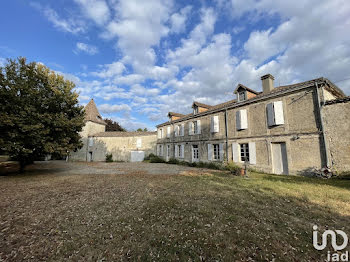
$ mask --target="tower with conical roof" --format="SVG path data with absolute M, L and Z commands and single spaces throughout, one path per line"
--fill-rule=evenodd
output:
M 85 107 L 85 125 L 81 133 L 82 138 L 83 137 L 88 137 L 100 132 L 105 132 L 106 123 L 105 122 L 102 118 L 93 99 L 91 99 L 87 105 Z

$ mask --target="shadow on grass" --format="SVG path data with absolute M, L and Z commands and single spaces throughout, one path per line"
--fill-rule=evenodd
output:
M 339 178 L 324 179 L 320 178 L 314 178 L 299 176 L 273 175 L 275 174 L 265 174 L 260 178 L 262 179 L 275 182 L 280 182 L 298 184 L 306 184 L 321 185 L 325 185 L 343 188 L 346 189 L 350 189 L 350 180 L 347 180 Z

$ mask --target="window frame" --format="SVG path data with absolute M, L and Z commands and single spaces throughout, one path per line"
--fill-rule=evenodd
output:
M 212 152 L 213 154 L 212 159 L 216 161 L 220 160 L 220 144 L 212 144 Z
M 239 91 L 238 94 L 238 98 L 239 102 L 247 100 L 247 94 L 246 90 L 242 90 L 244 91 Z M 242 99 L 241 95 L 243 94 L 243 99 Z
M 250 160 L 249 143 L 241 143 L 239 144 L 240 148 L 239 146 L 240 151 L 238 152 L 240 152 L 239 156 L 240 158 L 240 162 L 243 162 L 243 164 L 246 160 L 249 164 Z

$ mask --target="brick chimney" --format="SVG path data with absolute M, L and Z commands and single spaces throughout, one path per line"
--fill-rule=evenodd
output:
M 273 90 L 274 86 L 274 77 L 270 74 L 268 74 L 261 77 L 262 82 L 263 92 L 264 94 L 269 92 Z

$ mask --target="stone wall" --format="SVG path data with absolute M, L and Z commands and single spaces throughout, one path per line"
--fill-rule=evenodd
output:
M 326 139 L 331 162 L 334 170 L 339 172 L 346 171 L 350 171 L 350 123 L 349 119 L 350 115 L 350 101 L 341 102 L 325 105 L 322 110 L 323 114 Z

